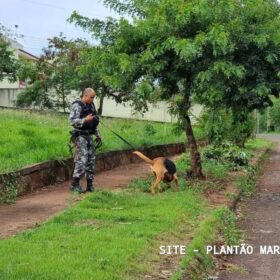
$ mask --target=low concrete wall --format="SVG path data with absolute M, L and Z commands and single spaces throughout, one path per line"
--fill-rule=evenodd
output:
M 0 188 L 12 178 L 17 177 L 19 195 L 31 192 L 42 187 L 66 181 L 71 179 L 73 164 L 73 158 L 59 161 L 57 160 L 44 162 L 23 168 L 11 173 L 4 174 L 0 174 Z M 142 161 L 138 156 L 131 153 L 135 150 L 128 150 L 114 151 L 98 154 L 96 157 L 95 168 L 95 172 L 98 172 L 111 169 L 118 166 Z M 185 150 L 185 144 L 182 143 L 175 144 L 159 145 L 147 148 L 138 149 L 150 158 L 154 158 L 162 155 L 167 156 L 183 153 Z

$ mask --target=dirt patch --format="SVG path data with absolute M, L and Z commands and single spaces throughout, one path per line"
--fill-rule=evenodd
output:
M 15 204 L 9 205 L 0 205 L 0 221 L 1 225 L 0 230 L 0 237 L 2 238 L 14 235 L 26 229 L 32 228 L 47 220 L 63 210 L 71 206 L 78 201 L 84 196 L 73 194 L 69 191 L 71 180 L 63 183 L 50 186 L 29 194 L 19 197 Z M 95 175 L 95 187 L 98 189 L 113 190 L 127 186 L 128 183 L 137 178 L 150 176 L 151 173 L 149 165 L 141 162 L 120 166 L 111 170 L 101 172 Z M 85 181 L 82 180 L 81 185 L 85 187 Z M 174 155 L 171 159 L 176 159 Z

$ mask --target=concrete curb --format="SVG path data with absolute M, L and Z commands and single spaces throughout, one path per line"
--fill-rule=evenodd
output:
M 64 160 L 52 160 L 28 166 L 15 171 L 3 174 L 0 174 L 0 189 L 4 184 L 15 185 L 16 182 L 19 195 L 25 194 L 44 187 L 69 180 L 71 178 L 73 166 L 73 158 L 69 158 Z M 97 154 L 95 165 L 95 172 L 99 172 L 111 169 L 118 166 L 142 161 L 140 158 L 132 154 L 132 148 L 127 150 L 113 151 Z M 139 148 L 138 150 L 142 152 L 149 157 L 153 158 L 164 155 L 169 156 L 185 152 L 186 148 L 184 143 L 176 143 L 174 144 L 158 145 L 146 148 Z

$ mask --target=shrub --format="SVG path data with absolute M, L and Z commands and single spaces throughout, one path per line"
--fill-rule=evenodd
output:
M 14 203 L 18 194 L 19 174 L 15 173 L 11 173 L 11 174 L 2 175 L 0 179 L 1 184 L 0 185 L 0 204 L 9 204 Z
M 232 167 L 234 169 L 240 166 L 248 166 L 249 160 L 249 153 L 244 150 L 228 142 L 226 142 L 218 146 L 213 146 L 211 145 L 205 148 L 202 153 L 203 158 L 207 160 L 211 160 L 224 163 L 229 163 Z
M 235 115 L 230 111 L 225 109 L 219 109 L 215 110 L 206 110 L 199 120 L 199 126 L 202 128 L 205 139 L 206 137 L 209 143 L 215 146 L 221 145 L 225 141 L 230 141 L 241 147 L 244 147 L 245 141 L 253 134 L 254 128 L 254 120 L 252 114 L 247 112 L 236 112 Z
M 144 130 L 146 135 L 151 136 L 155 134 L 156 134 L 157 131 L 156 130 L 152 124 L 148 123 L 146 125 L 145 123 Z

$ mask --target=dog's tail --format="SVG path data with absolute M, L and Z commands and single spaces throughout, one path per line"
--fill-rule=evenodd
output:
M 154 163 L 153 160 L 150 159 L 140 152 L 138 151 L 134 151 L 133 153 L 137 155 L 146 162 L 150 164 L 153 164 Z

